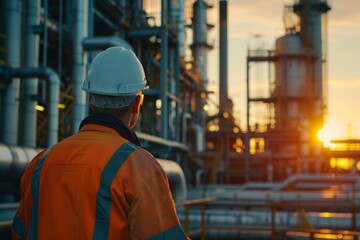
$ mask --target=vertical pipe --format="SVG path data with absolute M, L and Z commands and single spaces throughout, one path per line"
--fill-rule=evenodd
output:
M 331 9 L 328 5 L 326 0 L 300 0 L 300 3 L 295 5 L 295 9 L 299 11 L 301 22 L 301 32 L 307 41 L 308 47 L 311 53 L 313 53 L 315 60 L 311 62 L 311 69 L 309 69 L 311 76 L 312 76 L 313 94 L 312 108 L 313 110 L 311 118 L 310 135 L 315 136 L 318 130 L 322 127 L 323 123 L 324 108 L 325 106 L 324 102 L 323 77 L 323 71 L 325 60 L 323 57 L 323 43 L 327 39 L 322 39 L 323 30 L 322 27 L 322 19 L 321 15 L 325 13 Z M 312 150 L 315 155 L 321 155 L 321 147 L 315 146 Z
M 88 5 L 89 3 L 88 10 L 88 37 L 93 37 L 94 33 L 94 3 L 95 5 L 94 1 L 96 0 L 89 0 Z
M 40 0 L 26 0 L 25 31 L 24 44 L 23 67 L 38 67 L 39 51 L 39 36 L 35 31 L 35 27 L 39 26 L 40 20 Z M 37 96 L 38 90 L 38 80 L 36 79 L 29 80 L 21 82 L 21 87 L 23 91 L 23 116 L 21 125 L 22 125 L 23 136 L 22 138 L 24 146 L 35 147 L 36 145 L 36 136 L 37 114 L 35 108 L 36 102 L 34 98 Z
M 88 0 L 88 37 L 93 37 L 94 35 L 94 16 L 95 0 Z M 89 52 L 87 57 L 85 59 L 85 67 L 87 67 L 87 64 L 92 61 L 92 59 L 99 53 L 95 51 L 90 51 L 92 52 Z M 89 107 L 85 107 L 85 116 L 89 115 L 90 109 Z M 86 104 L 84 105 L 88 106 L 88 100 L 86 97 Z M 119 4 L 121 5 L 120 1 Z
M 321 19 L 321 15 L 320 11 L 315 8 L 315 5 L 312 5 L 309 10 L 308 17 L 305 21 L 307 32 L 308 35 L 312 44 L 312 51 L 315 56 L 315 61 L 313 62 L 312 71 L 314 91 L 315 100 L 314 105 L 314 119 L 312 119 L 313 124 L 310 127 L 312 137 L 315 136 L 318 130 L 322 127 L 323 123 L 323 97 L 322 74 L 322 36 Z M 315 147 L 314 152 L 315 155 L 321 154 L 320 149 Z M 308 4 L 320 4 L 320 0 L 313 0 Z
M 192 18 L 193 26 L 193 37 L 192 52 L 194 60 L 194 64 L 193 68 L 195 72 L 201 79 L 201 88 L 198 94 L 197 107 L 198 111 L 194 118 L 199 124 L 199 126 L 192 126 L 197 129 L 196 133 L 199 140 L 197 143 L 197 151 L 200 152 L 204 150 L 206 119 L 206 113 L 204 107 L 206 101 L 203 93 L 207 91 L 208 76 L 207 75 L 207 63 L 208 51 L 211 47 L 207 42 L 207 33 L 210 28 L 207 22 L 207 10 L 209 7 L 204 0 L 197 0 L 193 5 L 193 20 Z M 203 129 L 198 129 L 200 125 Z
M 168 101 L 168 33 L 167 29 L 168 17 L 168 0 L 161 0 L 161 60 L 160 65 L 161 63 L 160 74 L 160 87 L 161 109 L 161 124 L 160 137 L 167 139 L 168 137 L 168 125 L 169 120 Z
M 43 30 L 44 28 L 43 37 L 43 49 L 42 66 L 43 68 L 47 67 L 47 61 L 48 37 L 48 28 L 47 24 L 48 20 L 48 0 L 44 0 L 43 2 L 44 6 L 43 23 Z M 46 85 L 42 82 L 41 81 L 40 85 L 42 88 L 42 93 L 41 95 L 43 99 L 45 99 L 44 97 L 46 94 Z
M 219 16 L 219 40 L 220 44 L 219 55 L 219 79 L 220 83 L 219 90 L 219 98 L 220 114 L 223 114 L 225 112 L 229 112 L 227 101 L 228 97 L 227 82 L 227 1 L 225 0 L 220 0 L 219 3 L 219 11 L 220 9 Z
M 180 96 L 180 84 L 179 80 L 180 70 L 180 52 L 179 45 L 180 47 L 180 43 L 179 40 L 176 44 L 175 52 L 174 67 L 174 72 L 175 90 L 175 94 L 176 96 Z M 181 131 L 180 122 L 181 124 L 180 117 L 181 119 L 180 110 L 180 101 L 176 101 L 175 114 L 176 114 L 175 119 L 176 136 L 175 140 L 179 142 L 181 139 Z
M 63 0 L 59 0 L 59 33 L 58 38 L 59 36 L 58 49 L 58 72 L 59 78 L 61 81 L 62 75 L 62 58 L 63 40 Z
M 204 0 L 197 0 L 193 6 L 193 39 L 192 50 L 194 59 L 194 63 L 195 73 L 200 76 L 205 85 L 208 81 L 207 74 L 207 54 L 209 46 L 207 43 L 207 33 L 208 29 L 207 24 L 207 9 L 208 7 Z
M 186 0 L 175 0 L 177 1 L 172 1 L 173 5 L 171 9 L 172 14 L 171 15 L 175 18 L 175 22 L 178 36 L 178 45 L 179 45 L 178 49 L 180 57 L 182 60 L 185 56 L 185 28 L 184 11 L 184 7 L 185 3 L 183 2 Z
M 86 104 L 86 94 L 81 89 L 82 82 L 84 78 L 86 69 L 85 60 L 87 55 L 82 46 L 82 42 L 85 37 L 87 37 L 88 31 L 88 0 L 82 1 L 73 1 L 73 24 L 74 28 L 73 49 L 73 62 L 74 66 L 73 71 L 73 78 L 74 88 L 73 92 L 75 100 L 73 114 L 74 118 L 73 127 L 73 133 L 77 132 L 79 126 L 82 120 L 85 116 Z
M 44 78 L 47 82 L 48 97 L 47 100 L 48 105 L 47 112 L 47 117 L 48 121 L 47 124 L 48 130 L 47 143 L 49 147 L 57 143 L 58 139 L 58 113 L 59 111 L 57 106 L 59 102 L 59 95 L 60 81 L 57 74 L 52 69 L 48 68 L 22 67 L 23 68 L 15 68 L 10 70 L 10 78 L 20 78 L 25 79 L 22 81 L 35 81 L 32 77 L 39 78 Z
M 6 60 L 9 66 L 14 67 L 20 67 L 20 47 L 21 32 L 20 34 L 21 26 L 21 4 L 19 0 L 7 0 L 5 4 L 5 30 L 7 37 L 7 51 Z M 18 145 L 18 121 L 19 101 L 18 103 L 19 95 L 19 89 L 20 83 L 18 79 L 14 79 L 7 87 L 4 93 L 4 100 L 3 107 L 4 113 L 2 117 L 1 115 L 3 125 L 1 127 L 3 138 L 3 142 L 8 145 Z
M 48 36 L 48 29 L 47 25 L 48 19 L 48 0 L 44 0 L 44 18 L 43 22 L 44 26 L 43 45 L 43 62 L 42 67 L 44 67 L 44 69 L 47 65 L 47 54 Z

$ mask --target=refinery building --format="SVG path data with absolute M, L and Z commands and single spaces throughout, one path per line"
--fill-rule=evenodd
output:
M 88 97 L 81 87 L 90 63 L 99 52 L 113 46 L 121 46 L 134 52 L 142 63 L 150 89 L 144 92 L 145 98 L 135 130 L 144 148 L 156 157 L 167 174 L 180 219 L 185 231 L 194 239 L 356 239 L 360 234 L 359 198 L 360 180 L 357 164 L 360 158 L 360 140 L 333 140 L 333 148 L 325 147 L 316 135 L 323 126 L 327 110 L 327 52 L 326 15 L 336 10 L 325 0 L 294 0 L 292 4 L 284 6 L 285 35 L 277 37 L 273 49 L 248 49 L 246 60 L 246 96 L 242 96 L 246 101 L 246 118 L 237 120 L 234 111 L 234 100 L 229 97 L 228 70 L 228 11 L 233 1 L 184 0 L 0 0 L 0 239 L 10 239 L 10 226 L 20 200 L 19 183 L 25 167 L 38 152 L 77 132 L 82 119 L 89 114 Z M 219 95 L 216 102 L 212 101 L 209 85 L 208 55 L 215 47 L 208 35 L 218 29 L 219 70 L 218 83 Z M 353 166 L 347 171 L 337 172 L 331 163 L 337 159 L 349 159 Z M 219 19 L 209 19 L 208 11 L 218 11 Z M 255 89 L 258 84 L 265 87 L 260 92 Z M 209 106 L 216 110 L 210 113 Z

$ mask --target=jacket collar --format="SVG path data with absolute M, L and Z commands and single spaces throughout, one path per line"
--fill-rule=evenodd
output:
M 85 125 L 88 124 L 96 124 L 104 126 L 111 128 L 115 130 L 123 137 L 134 144 L 138 146 L 142 146 L 135 132 L 121 121 L 118 119 L 110 115 L 101 113 L 91 113 L 89 116 L 84 119 L 83 120 L 80 125 L 79 130 Z

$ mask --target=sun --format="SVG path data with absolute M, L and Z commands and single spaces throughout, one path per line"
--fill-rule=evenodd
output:
M 320 130 L 318 132 L 317 136 L 320 141 L 323 142 L 324 147 L 328 147 L 327 148 L 331 147 L 331 140 L 340 139 L 345 139 L 346 137 L 346 132 L 345 128 L 335 122 L 329 121 L 328 123 L 324 124 L 324 127 Z

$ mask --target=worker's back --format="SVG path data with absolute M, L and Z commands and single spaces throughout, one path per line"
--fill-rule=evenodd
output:
M 145 239 L 169 231 L 175 234 L 172 239 L 185 239 L 176 215 L 172 198 L 168 188 L 164 188 L 167 178 L 159 164 L 149 153 L 123 138 L 116 130 L 105 126 L 93 124 L 84 125 L 79 133 L 61 142 L 53 147 L 45 158 L 41 158 L 42 152 L 28 167 L 22 179 L 22 203 L 17 214 L 25 222 L 26 236 L 35 236 L 31 239 Z

